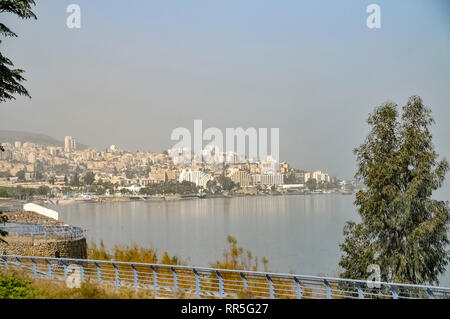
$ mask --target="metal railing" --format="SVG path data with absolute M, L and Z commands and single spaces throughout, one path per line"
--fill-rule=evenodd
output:
M 3 213 L 12 212 L 23 212 L 23 205 L 21 204 L 15 204 L 11 205 L 5 206 L 0 206 L 0 212 L 5 212 Z
M 378 282 L 373 282 L 327 277 L 248 271 L 220 269 L 197 267 L 96 260 L 19 256 L 13 255 L 0 255 L 0 267 L 7 268 L 11 267 L 18 268 L 30 273 L 36 278 L 44 278 L 69 282 L 93 282 L 114 285 L 116 289 L 127 287 L 138 290 L 149 290 L 153 292 L 154 297 L 173 298 L 257 298 L 310 299 L 325 298 L 332 299 L 355 298 L 387 298 L 391 299 L 408 298 L 412 299 L 421 298 L 450 298 L 450 288 L 433 286 Z
M 21 223 L 7 223 L 5 224 L 0 224 L 0 230 L 6 231 L 8 237 L 4 239 L 8 242 L 12 240 L 19 242 L 28 242 L 33 244 L 37 241 L 48 241 L 71 240 L 85 238 L 84 230 L 78 227 L 68 226 L 44 225 Z

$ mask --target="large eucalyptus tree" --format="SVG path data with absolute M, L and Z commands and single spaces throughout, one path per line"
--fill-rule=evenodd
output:
M 358 166 L 356 177 L 364 182 L 367 188 L 357 193 L 355 203 L 362 221 L 361 223 L 348 222 L 344 228 L 345 241 L 340 245 L 343 254 L 339 264 L 343 269 L 342 277 L 364 279 L 368 278 L 372 268 L 367 266 L 374 264 L 380 266 L 381 280 L 408 283 L 438 283 L 438 276 L 444 272 L 449 259 L 447 248 L 448 242 L 448 230 L 450 219 L 448 202 L 432 199 L 433 192 L 442 186 L 449 166 L 445 159 L 439 161 L 432 140 L 430 127 L 434 121 L 431 115 L 431 110 L 424 105 L 420 97 L 412 95 L 404 107 L 400 119 L 397 107 L 394 103 L 387 103 L 376 108 L 367 121 L 372 128 L 364 142 L 355 151 Z

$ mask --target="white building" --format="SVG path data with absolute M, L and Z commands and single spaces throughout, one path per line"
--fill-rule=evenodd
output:
M 331 179 L 329 175 L 320 171 L 315 171 L 313 172 L 304 174 L 304 179 L 305 183 L 310 179 L 312 178 L 316 180 L 317 183 L 324 182 L 331 182 Z
M 72 152 L 76 150 L 76 140 L 71 136 L 66 136 L 65 139 L 64 150 L 67 154 L 68 153 Z
M 194 171 L 190 169 L 183 169 L 179 176 L 179 182 L 186 181 L 195 183 L 197 186 L 201 186 L 206 189 L 206 185 L 208 181 L 213 180 L 213 177 L 209 174 L 205 173 L 201 171 Z

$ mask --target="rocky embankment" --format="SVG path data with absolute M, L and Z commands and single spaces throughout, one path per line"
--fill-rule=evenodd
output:
M 70 233 L 66 234 L 62 234 L 59 227 L 57 233 L 52 232 L 52 226 L 70 226 L 61 222 L 34 212 L 25 211 L 23 212 L 11 212 L 3 213 L 8 217 L 8 222 L 15 223 L 23 223 L 48 226 L 49 230 L 45 235 L 41 233 L 17 233 L 14 235 L 9 234 L 3 238 L 5 242 L 0 242 L 0 254 L 5 255 L 10 255 L 33 256 L 74 258 L 83 259 L 87 258 L 87 248 L 85 236 L 72 237 Z

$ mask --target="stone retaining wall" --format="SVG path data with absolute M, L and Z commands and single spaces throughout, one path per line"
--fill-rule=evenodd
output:
M 8 243 L 0 243 L 0 254 L 9 255 L 36 256 L 50 257 L 83 259 L 87 258 L 87 251 L 86 240 L 85 238 L 70 240 L 55 240 L 43 241 L 36 240 L 33 245 L 28 241 L 19 240 L 18 242 L 14 236 L 2 238 Z
M 2 237 L 8 244 L 0 242 L 0 254 L 14 255 L 31 256 L 53 257 L 70 258 L 83 259 L 87 258 L 87 247 L 85 238 L 71 239 L 55 239 L 53 238 L 46 241 L 41 238 L 43 236 L 36 236 L 33 242 L 31 240 L 31 236 L 25 235 L 17 237 L 13 235 L 11 236 Z M 21 212 L 11 212 L 5 213 L 9 222 L 18 223 L 35 224 L 47 226 L 68 226 L 62 222 L 39 214 L 34 212 L 26 211 Z

